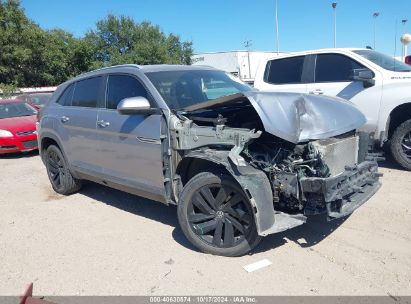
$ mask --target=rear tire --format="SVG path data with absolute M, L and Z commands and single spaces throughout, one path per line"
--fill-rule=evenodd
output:
M 390 142 L 390 147 L 391 153 L 395 161 L 405 169 L 411 170 L 411 119 L 404 122 L 399 126 L 395 130 Z
M 253 209 L 247 197 L 242 189 L 232 177 L 223 173 L 216 173 L 204 172 L 196 175 L 186 184 L 181 194 L 178 206 L 178 217 L 181 228 L 187 239 L 196 247 L 203 252 L 223 256 L 240 256 L 246 254 L 251 250 L 260 242 L 261 238 L 258 234 L 254 219 Z
M 46 149 L 45 162 L 48 176 L 54 191 L 60 194 L 67 195 L 71 194 L 78 191 L 81 187 L 81 180 L 74 178 L 71 173 L 69 169 L 66 161 L 61 151 L 56 145 L 51 145 Z

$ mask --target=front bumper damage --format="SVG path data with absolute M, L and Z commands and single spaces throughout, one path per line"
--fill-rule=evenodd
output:
M 280 212 L 275 210 L 273 216 L 274 220 L 272 226 L 259 234 L 264 236 L 270 234 L 278 233 L 304 224 L 309 216 L 326 214 L 328 221 L 347 216 L 352 213 L 374 195 L 381 186 L 378 178 L 383 175 L 378 172 L 378 165 L 376 161 L 366 161 L 360 164 L 350 167 L 346 167 L 344 172 L 336 176 L 325 178 L 301 178 L 299 181 L 301 192 L 301 198 L 305 204 L 302 214 L 291 214 Z
M 325 178 L 304 178 L 300 179 L 301 188 L 303 195 L 307 202 L 304 211 L 305 216 L 326 213 L 329 220 L 335 219 L 349 215 L 374 195 L 381 185 L 379 178 L 382 174 L 378 172 L 378 165 L 376 161 L 365 161 L 358 165 L 350 167 L 346 167 L 344 172 L 336 176 Z
M 343 137 L 327 138 L 313 142 L 310 149 L 306 148 L 310 155 L 303 155 L 310 161 L 322 160 L 329 169 L 330 177 L 307 177 L 311 176 L 327 176 L 325 175 L 308 175 L 293 169 L 291 173 L 286 170 L 290 168 L 278 169 L 281 173 L 273 177 L 266 171 L 248 162 L 249 155 L 241 153 L 246 146 L 260 138 L 263 132 L 242 128 L 233 128 L 218 124 L 213 127 L 197 125 L 194 121 L 188 118 L 181 120 L 177 117 L 172 118 L 170 130 L 174 150 L 179 151 L 181 160 L 176 170 L 178 177 L 186 164 L 196 160 L 202 160 L 218 166 L 224 167 L 240 185 L 252 205 L 257 232 L 261 236 L 277 233 L 296 227 L 305 223 L 309 215 L 326 214 L 330 220 L 348 215 L 370 198 L 380 187 L 377 161 L 372 155 L 368 154 L 368 144 L 365 135 Z M 289 209 L 274 205 L 284 197 L 278 197 L 279 193 L 284 195 L 294 205 Z M 173 186 L 177 194 L 179 191 L 179 178 L 176 178 Z M 353 155 L 348 155 L 346 151 L 351 151 Z

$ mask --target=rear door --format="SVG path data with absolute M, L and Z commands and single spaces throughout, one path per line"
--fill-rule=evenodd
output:
M 262 82 L 260 81 L 257 88 L 263 91 L 288 92 L 307 93 L 307 82 L 309 75 L 307 75 L 308 71 L 308 56 L 293 56 L 295 57 L 290 57 L 278 59 L 274 59 L 267 62 Z
M 153 101 L 144 85 L 135 75 L 123 74 L 109 74 L 106 79 L 106 106 L 98 111 L 97 125 L 99 153 L 97 158 L 105 176 L 113 182 L 119 184 L 128 186 L 141 191 L 141 195 L 150 197 L 164 199 L 164 185 L 162 151 L 160 136 L 162 118 L 161 114 L 144 114 L 122 115 L 117 112 L 117 105 L 123 98 L 141 96 L 147 98 L 154 107 Z
M 103 76 L 98 76 L 82 80 L 76 82 L 63 93 L 62 98 L 65 94 L 64 106 L 60 112 L 58 122 L 65 131 L 66 137 L 62 140 L 68 147 L 67 155 L 72 166 L 80 171 L 93 174 L 101 172 L 95 157 L 96 151 L 98 147 L 97 142 L 96 126 L 97 114 L 97 107 L 102 103 L 103 93 Z

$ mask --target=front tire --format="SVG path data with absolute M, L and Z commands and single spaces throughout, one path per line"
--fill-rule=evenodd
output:
M 66 161 L 61 151 L 56 145 L 51 145 L 46 149 L 45 162 L 48 176 L 51 184 L 55 192 L 60 193 L 58 194 L 68 195 L 78 191 L 81 187 L 81 181 L 73 177 L 69 169 Z
M 187 239 L 202 252 L 225 256 L 240 256 L 246 254 L 256 246 L 261 239 L 257 232 L 253 213 L 253 209 L 247 197 L 242 189 L 231 176 L 221 173 L 217 174 L 208 172 L 203 172 L 193 177 L 185 186 L 181 194 L 178 206 L 178 219 L 183 232 Z
M 390 145 L 391 153 L 395 161 L 404 168 L 411 171 L 411 119 L 404 122 L 399 126 L 396 129 L 391 139 Z

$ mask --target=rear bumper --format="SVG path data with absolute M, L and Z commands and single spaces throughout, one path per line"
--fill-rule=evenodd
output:
M 354 167 L 346 167 L 344 172 L 336 176 L 327 178 L 302 178 L 300 181 L 303 194 L 306 201 L 306 205 L 304 211 L 304 215 L 310 215 L 327 213 L 329 220 L 339 218 L 350 214 L 373 196 L 380 187 L 379 177 L 383 174 L 378 173 L 378 164 L 374 161 L 366 161 Z
M 22 136 L 16 136 L 8 138 L 1 138 L 0 141 L 0 154 L 12 153 L 28 151 L 38 149 L 37 135 L 35 134 L 30 134 L 32 135 Z

